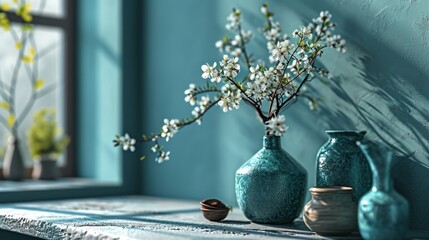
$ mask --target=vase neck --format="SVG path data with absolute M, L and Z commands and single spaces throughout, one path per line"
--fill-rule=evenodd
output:
M 385 167 L 387 168 L 385 169 L 378 169 L 378 172 L 374 174 L 373 175 L 373 183 L 372 190 L 374 191 L 378 191 L 389 192 L 393 190 L 393 186 L 390 172 L 390 168 Z
M 393 190 L 393 186 L 392 182 L 391 173 L 392 159 L 393 155 L 392 151 L 383 145 L 378 145 L 374 143 L 367 143 L 363 144 L 359 144 L 359 146 L 362 150 L 366 157 L 369 162 L 371 169 L 373 173 L 373 182 L 372 191 L 378 191 L 389 192 Z
M 331 141 L 343 141 L 343 140 L 355 142 L 357 141 L 361 141 L 366 133 L 366 131 L 351 131 L 333 130 L 328 130 L 326 132 L 330 138 Z
M 267 149 L 274 149 L 281 148 L 281 138 L 278 136 L 264 136 L 263 141 L 263 147 Z

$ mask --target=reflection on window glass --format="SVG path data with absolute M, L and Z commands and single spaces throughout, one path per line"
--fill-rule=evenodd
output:
M 35 87 L 31 82 L 31 75 L 35 74 L 38 81 L 42 80 L 43 83 L 40 90 L 51 88 L 54 89 L 37 100 L 28 116 L 22 122 L 18 134 L 20 140 L 20 148 L 27 165 L 32 164 L 27 145 L 26 138 L 27 132 L 31 124 L 34 112 L 42 108 L 47 107 L 56 109 L 59 125 L 64 128 L 65 124 L 64 113 L 64 84 L 63 80 L 64 56 L 64 34 L 62 30 L 58 28 L 36 26 L 33 28 L 34 40 L 26 43 L 16 41 L 10 32 L 0 31 L 0 77 L 3 82 L 5 88 L 10 86 L 20 47 L 29 55 L 35 52 L 34 56 L 33 64 L 23 62 L 18 74 L 16 92 L 16 112 L 18 116 L 24 109 L 24 107 L 30 98 L 31 88 Z M 0 146 L 5 146 L 8 133 L 4 126 L 0 126 Z M 12 28 L 16 34 L 21 34 L 21 25 L 14 24 Z M 60 163 L 64 163 L 64 159 L 60 159 Z M 0 114 L 5 115 L 3 110 Z
M 65 1 L 63 0 L 24 0 L 24 1 L 24 2 L 28 3 L 31 8 L 30 13 L 40 15 L 54 17 L 64 17 L 65 13 L 64 7 Z M 10 8 L 12 10 L 16 10 L 17 8 L 17 4 L 13 1 L 15 0 L 0 0 L 0 4 L 7 4 Z M 18 0 L 19 1 L 23 1 L 23 0 Z

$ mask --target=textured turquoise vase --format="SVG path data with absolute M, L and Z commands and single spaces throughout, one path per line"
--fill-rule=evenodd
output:
M 346 186 L 352 187 L 354 199 L 359 200 L 364 194 L 370 190 L 371 186 L 372 176 L 370 167 L 362 152 L 356 144 L 356 142 L 362 140 L 366 132 L 364 131 L 353 131 L 331 130 L 326 132 L 329 136 L 329 140 L 320 149 L 317 155 L 316 172 L 316 183 L 317 187 Z
M 363 238 L 369 240 L 389 240 L 404 239 L 408 228 L 409 214 L 409 208 L 407 200 L 396 192 L 393 187 L 391 176 L 392 152 L 386 146 L 369 142 L 358 143 L 369 162 L 373 173 L 373 185 L 371 191 L 363 196 L 359 203 L 358 218 L 358 223 L 360 232 Z
M 247 218 L 253 222 L 259 223 L 278 224 L 291 223 L 298 217 L 302 210 L 305 198 L 307 186 L 307 173 L 305 169 L 285 151 L 281 147 L 280 137 L 274 136 L 265 136 L 263 142 L 263 148 L 259 151 L 237 170 L 236 175 L 236 195 L 239 207 Z

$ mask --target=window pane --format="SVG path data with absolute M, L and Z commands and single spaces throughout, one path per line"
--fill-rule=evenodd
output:
M 55 17 L 64 17 L 65 15 L 65 8 L 64 10 L 65 1 L 63 0 L 25 0 L 25 2 L 31 4 L 31 8 L 30 13 L 33 14 L 48 16 Z M 0 0 L 1 4 L 5 3 L 9 4 L 12 10 L 16 10 L 18 5 L 11 0 Z
M 37 100 L 28 115 L 22 122 L 19 128 L 18 134 L 20 142 L 20 148 L 27 165 L 32 164 L 27 145 L 27 132 L 32 122 L 34 112 L 44 107 L 55 108 L 57 112 L 58 123 L 63 129 L 65 126 L 64 111 L 64 81 L 63 77 L 64 59 L 64 34 L 62 30 L 58 28 L 36 26 L 33 30 L 35 44 L 28 44 L 32 41 L 22 41 L 22 47 L 26 55 L 30 55 L 32 51 L 30 47 L 34 47 L 36 53 L 34 63 L 28 63 L 23 62 L 17 76 L 16 95 L 16 120 L 21 116 L 25 107 L 30 98 L 30 94 L 35 84 L 31 83 L 31 79 L 43 80 L 44 85 L 38 92 L 42 93 L 54 86 L 53 90 Z M 0 62 L 0 76 L 4 83 L 10 86 L 19 51 L 16 46 L 16 41 L 12 36 L 11 32 L 7 32 L 0 30 Z M 8 133 L 6 128 L 2 125 L 0 128 L 0 146 L 5 146 Z M 21 37 L 21 26 L 17 25 L 13 25 L 13 30 Z M 0 109 L 0 115 L 7 117 L 8 114 L 6 110 Z M 60 159 L 60 163 L 64 163 L 64 159 Z M 7 85 L 2 88 L 8 90 Z

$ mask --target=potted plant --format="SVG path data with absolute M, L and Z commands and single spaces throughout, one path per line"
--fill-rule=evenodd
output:
M 60 136 L 61 132 L 60 128 L 57 125 L 55 110 L 45 108 L 36 112 L 33 119 L 33 123 L 28 132 L 28 142 L 30 154 L 35 162 L 32 175 L 33 178 L 47 180 L 59 178 L 59 170 L 57 164 L 57 160 L 69 142 L 69 136 Z

